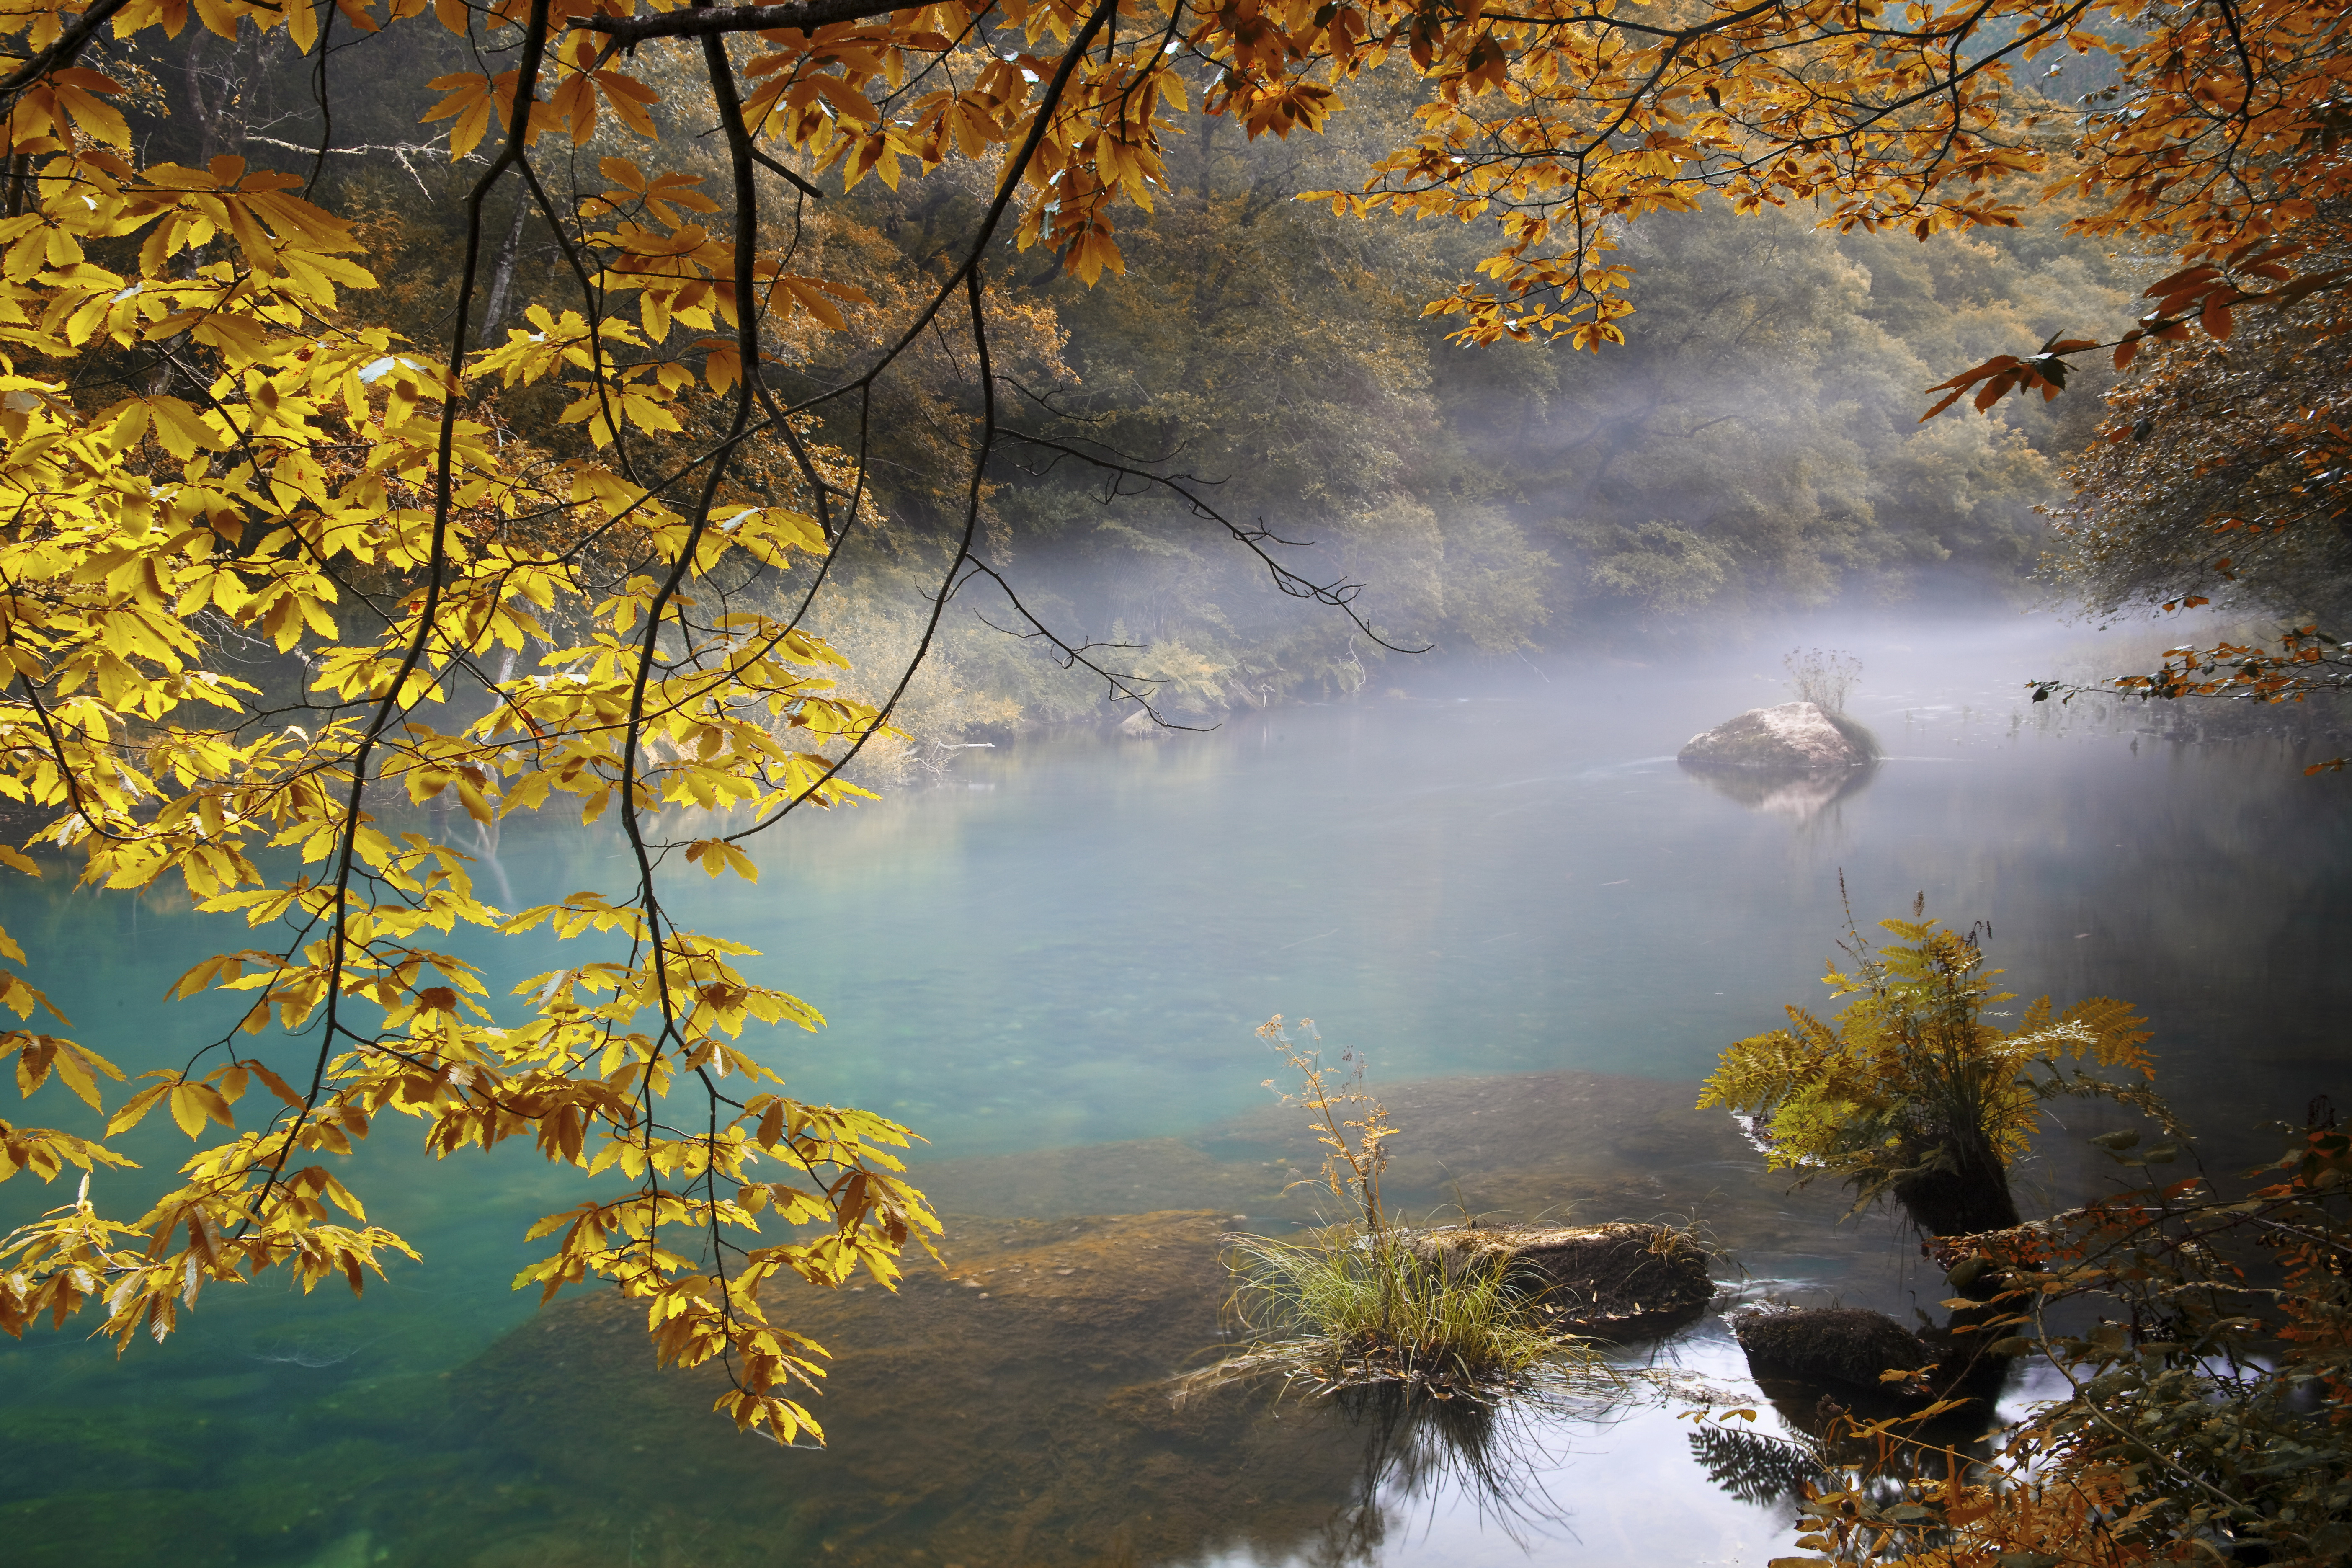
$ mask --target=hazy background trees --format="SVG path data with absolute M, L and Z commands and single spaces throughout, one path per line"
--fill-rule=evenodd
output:
M 1122 232 L 1126 270 L 1086 288 L 1043 252 L 1008 257 L 996 292 L 1025 426 L 1184 480 L 1221 514 L 1318 547 L 1304 570 L 1365 584 L 1361 605 L 1390 644 L 1490 657 L 1727 637 L 1792 611 L 1923 601 L 2004 604 L 2047 591 L 2032 574 L 2053 535 L 2038 510 L 2067 496 L 2064 468 L 2101 415 L 2095 395 L 1918 424 L 1923 387 L 1990 353 L 2030 353 L 2053 328 L 2107 320 L 2129 299 L 2135 263 L 2061 231 L 2067 208 L 2042 206 L 2022 228 L 1915 237 L 1821 231 L 1810 208 L 1740 217 L 1721 207 L 1652 217 L 1622 237 L 1636 305 L 1623 345 L 1591 354 L 1556 345 L 1456 346 L 1422 306 L 1467 273 L 1486 237 L 1459 224 L 1364 224 L 1297 194 L 1360 184 L 1370 154 L 1402 135 L 1413 87 L 1362 83 L 1327 136 L 1246 141 L 1231 121 L 1192 115 L 1170 166 L 1175 186 Z M 1018 563 L 1028 605 L 1113 664 L 1155 679 L 1170 711 L 1191 718 L 1297 691 L 1384 688 L 1386 650 L 1329 617 L 1305 616 L 1181 500 L 1015 442 L 995 467 L 987 523 L 997 556 Z M 200 30 L 115 64 L 171 111 L 150 133 L 191 162 L 226 152 L 303 175 L 332 206 L 357 213 L 383 284 L 366 309 L 425 342 L 445 327 L 456 287 L 446 265 L 471 165 L 422 153 L 425 70 L 371 70 L 372 38 L 320 63 L 248 29 L 236 47 Z M 883 520 L 845 553 L 826 628 L 862 666 L 899 651 L 915 628 L 902 592 L 910 574 L 932 572 L 962 460 L 952 375 L 899 374 L 878 390 L 898 436 L 871 475 Z M 785 375 L 813 388 L 943 269 L 989 192 L 983 170 L 955 163 L 896 191 L 876 180 L 804 208 L 803 250 L 851 252 L 877 302 Z M 1095 712 L 1100 688 L 992 626 L 1015 618 L 971 588 L 902 716 L 935 739 Z M 488 342 L 531 305 L 570 298 L 563 253 L 518 191 L 491 215 Z M 559 387 L 503 395 L 499 415 L 559 456 L 582 432 L 555 424 Z M 573 155 L 583 169 L 631 139 L 606 129 Z M 322 71 L 331 83 L 331 126 L 316 102 Z M 706 186 L 716 190 L 724 160 L 711 144 Z

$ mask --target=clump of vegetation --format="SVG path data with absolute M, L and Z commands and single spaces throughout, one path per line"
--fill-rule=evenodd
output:
M 2041 1100 L 2058 1094 L 2102 1095 L 2145 1106 L 2154 1103 L 2143 1086 L 2112 1083 L 2065 1065 L 2084 1058 L 2148 1079 L 2145 1022 L 2123 1001 L 2092 997 L 2054 1015 L 2047 996 L 2028 1006 L 2013 1030 L 1990 1022 L 2013 994 L 1992 990 L 1980 943 L 1984 927 L 1959 933 L 1924 918 L 1924 895 L 1914 903 L 1913 919 L 1881 922 L 1896 940 L 1874 949 L 1848 915 L 1850 973 L 1832 963 L 1823 978 L 1835 998 L 1853 998 L 1832 1023 L 1789 1006 L 1790 1027 L 1743 1039 L 1726 1050 L 1698 1104 L 1728 1106 L 1744 1118 L 1775 1168 L 1838 1175 L 1857 1192 L 1856 1212 L 1891 1195 L 1921 1229 L 1939 1237 L 2003 1229 L 2020 1223 L 2007 1173 L 2011 1161 L 2028 1149 Z
M 1827 714 L 1843 714 L 1847 696 L 1858 682 L 1863 668 L 1858 658 L 1841 650 L 1792 649 L 1783 659 L 1790 677 L 1790 685 L 1799 700 L 1813 702 Z
M 2200 1562 L 2316 1568 L 2352 1560 L 2352 1144 L 2322 1096 L 2299 1128 L 2284 1125 L 2284 1155 L 2233 1182 L 2210 1177 L 2194 1158 L 2186 1129 L 2151 1087 L 2142 1022 L 2122 1003 L 2094 999 L 2053 1019 L 2045 999 L 2006 1033 L 1983 1021 L 2007 996 L 1990 992 L 1977 935 L 1942 930 L 1916 917 L 1883 922 L 1897 941 L 1874 952 L 1852 932 L 1856 974 L 1828 973 L 1836 994 L 1859 998 L 1832 1028 L 1790 1008 L 1794 1028 L 1741 1042 L 1727 1052 L 1703 1100 L 1748 1109 L 1776 1165 L 1840 1171 L 1870 1199 L 1891 1191 L 1944 1238 L 1934 1254 L 1954 1292 L 1952 1331 L 1995 1358 L 2040 1356 L 2062 1387 L 1990 1447 L 1959 1450 L 1930 1426 L 1961 1407 L 1956 1396 L 1877 1421 L 1836 1413 L 1821 1430 L 1782 1440 L 1703 1424 L 1693 1445 L 1717 1481 L 1743 1497 L 1796 1497 L 1801 1556 L 1775 1560 L 1853 1568 L 2085 1568 Z M 2000 1186 L 1970 1201 L 2010 1208 L 2002 1160 L 2023 1148 L 2038 1100 L 2056 1093 L 2100 1094 L 2139 1109 L 2160 1131 L 2151 1145 L 2133 1128 L 2091 1139 L 2126 1176 L 2120 1190 L 2036 1222 L 1961 1226 L 1930 1223 L 1935 1202 L 1960 1200 L 1923 1182 L 1970 1172 Z M 2111 1085 L 2063 1064 L 2083 1057 L 2135 1070 L 2140 1081 Z
M 1297 1241 L 1244 1236 L 1234 1242 L 1233 1312 L 1251 1348 L 1194 1375 L 1197 1384 L 1214 1385 L 1273 1371 L 1323 1392 L 1397 1384 L 1444 1396 L 1480 1396 L 1527 1384 L 1541 1369 L 1592 1360 L 1579 1342 L 1543 1330 L 1540 1281 L 1519 1277 L 1503 1257 L 1448 1260 L 1392 1221 L 1382 1205 L 1381 1183 L 1393 1127 L 1383 1106 L 1362 1089 L 1366 1066 L 1358 1051 L 1342 1051 L 1339 1068 L 1325 1062 L 1311 1019 L 1286 1027 L 1279 1015 L 1257 1031 L 1298 1076 L 1299 1089 L 1282 1094 L 1283 1103 L 1305 1109 L 1325 1156 L 1318 1180 L 1347 1207 L 1350 1218 Z
M 1863 668 L 1860 659 L 1841 650 L 1793 649 L 1783 658 L 1790 687 L 1799 700 L 1813 703 L 1834 728 L 1866 756 L 1875 759 L 1884 752 L 1875 734 L 1865 724 L 1845 713 L 1845 701 L 1860 679 Z
M 1409 1236 L 1392 1229 L 1371 1236 L 1347 1225 L 1317 1233 L 1301 1242 L 1251 1236 L 1236 1241 L 1235 1316 L 1256 1344 L 1223 1368 L 1227 1373 L 1277 1367 L 1323 1391 L 1381 1384 L 1403 1384 L 1444 1394 L 1487 1391 L 1522 1384 L 1539 1368 L 1566 1352 L 1570 1342 L 1534 1326 L 1530 1295 L 1499 1259 L 1456 1270 L 1416 1250 Z

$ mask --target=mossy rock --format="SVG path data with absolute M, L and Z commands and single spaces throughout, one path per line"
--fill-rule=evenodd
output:
M 1425 1233 L 1415 1239 L 1416 1251 L 1454 1267 L 1497 1258 L 1537 1290 L 1553 1328 L 1620 1337 L 1664 1330 L 1699 1311 L 1716 1292 L 1707 1253 L 1685 1232 L 1664 1225 L 1622 1222 L 1587 1226 L 1533 1226 L 1448 1227 Z
M 1692 767 L 1798 771 L 1860 768 L 1875 761 L 1880 752 L 1870 731 L 1857 721 L 1807 700 L 1751 710 L 1691 739 L 1678 754 L 1678 761 Z
M 1914 1373 L 1934 1366 L 1939 1358 L 1924 1342 L 1885 1314 L 1865 1309 L 1832 1307 L 1743 1314 L 1733 1321 L 1734 1333 L 1759 1378 L 1789 1378 L 1811 1383 L 1828 1383 L 1875 1393 L 1889 1392 L 1893 1386 L 1881 1381 L 1883 1373 Z

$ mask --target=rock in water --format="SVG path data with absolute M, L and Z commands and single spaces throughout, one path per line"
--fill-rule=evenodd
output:
M 1444 1260 L 1450 1270 L 1463 1263 L 1503 1258 L 1521 1278 L 1539 1279 L 1545 1289 L 1541 1304 L 1553 1310 L 1556 1327 L 1588 1331 L 1640 1330 L 1697 1310 L 1715 1292 L 1706 1253 L 1680 1230 L 1652 1224 L 1617 1223 L 1585 1226 L 1451 1227 L 1424 1233 L 1414 1243 L 1423 1255 Z
M 1687 765 L 1716 768 L 1813 770 L 1862 767 L 1874 760 L 1876 751 L 1867 730 L 1855 721 L 1807 700 L 1749 710 L 1694 738 L 1681 750 L 1677 760 Z
M 1733 1320 L 1734 1333 L 1758 1375 L 1834 1382 L 1863 1389 L 1884 1390 L 1880 1374 L 1892 1371 L 1916 1372 L 1935 1365 L 1938 1356 L 1918 1338 L 1884 1313 L 1859 1308 L 1819 1308 L 1746 1314 Z

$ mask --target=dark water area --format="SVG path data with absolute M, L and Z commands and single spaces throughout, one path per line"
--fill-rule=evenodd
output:
M 966 752 L 946 782 L 799 825 L 762 850 L 760 883 L 678 879 L 683 918 L 762 948 L 754 968 L 822 1007 L 829 1027 L 761 1043 L 798 1095 L 882 1109 L 925 1134 L 918 1176 L 952 1219 L 945 1268 L 919 1268 L 902 1293 L 796 1294 L 789 1319 L 834 1350 L 824 1452 L 787 1452 L 710 1415 L 710 1381 L 659 1373 L 621 1303 L 583 1293 L 539 1311 L 505 1284 L 536 1252 L 521 1230 L 583 1188 L 517 1151 L 433 1166 L 391 1118 L 345 1176 L 426 1256 L 365 1296 L 210 1289 L 183 1333 L 117 1358 L 68 1331 L 0 1347 L 0 1553 L 12 1564 L 1115 1563 L 1762 1562 L 1790 1551 L 1786 1500 L 1676 1417 L 1706 1399 L 1760 1401 L 1717 1311 L 1668 1341 L 1619 1348 L 1617 1363 L 1677 1375 L 1448 1434 L 1370 1410 L 1236 1394 L 1171 1406 L 1166 1381 L 1219 1345 L 1220 1234 L 1312 1222 L 1308 1141 L 1261 1085 L 1277 1066 L 1251 1031 L 1270 1014 L 1312 1015 L 1328 1044 L 1362 1049 L 1400 1127 L 1391 1191 L 1405 1209 L 1584 1220 L 1688 1218 L 1720 1247 L 1727 1297 L 1872 1305 L 1905 1317 L 1944 1292 L 1884 1216 L 1846 1221 L 1836 1192 L 1790 1193 L 1724 1119 L 1691 1107 L 1720 1047 L 1819 1001 L 1846 889 L 1864 923 L 1909 909 L 1991 927 L 1991 957 L 2023 996 L 2126 996 L 2153 1020 L 2160 1080 L 2223 1169 L 2269 1152 L 2261 1126 L 2345 1089 L 2352 793 L 2275 741 L 2181 746 L 2022 700 L 2072 632 L 2020 624 L 1846 631 L 1867 672 L 1852 705 L 1889 754 L 1864 775 L 1728 786 L 1675 766 L 1684 739 L 1746 707 L 1783 700 L 1778 649 L 1669 668 L 1388 669 L 1355 704 L 1239 714 L 1215 733 L 1146 741 L 1058 734 Z M 160 898 L 100 900 L 49 880 L 0 911 L 83 1039 L 134 1072 L 182 1059 L 224 1020 L 157 997 L 189 963 L 243 936 Z M 607 833 L 511 825 L 494 868 L 520 904 L 621 880 L 620 844 Z M 2112 1123 L 2069 1108 L 2019 1176 L 2030 1209 L 2074 1202 L 2105 1176 L 2082 1140 Z M 494 991 L 550 964 L 551 947 L 482 952 Z M 7 1224 L 72 1195 L 21 1177 L 0 1191 Z M 151 1122 L 132 1152 L 168 1170 L 186 1144 Z

